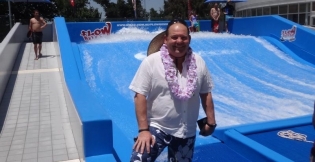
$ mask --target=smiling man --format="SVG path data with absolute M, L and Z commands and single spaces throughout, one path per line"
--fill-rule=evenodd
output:
M 188 27 L 185 21 L 176 19 L 169 22 L 166 31 L 162 33 L 164 36 L 156 42 L 149 43 L 157 45 L 161 48 L 143 60 L 131 83 L 129 88 L 135 92 L 134 100 L 138 125 L 138 136 L 135 140 L 130 161 L 154 161 L 167 146 L 168 148 L 168 161 L 192 161 L 196 134 L 196 123 L 199 112 L 200 98 L 204 110 L 207 116 L 205 124 L 201 129 L 200 134 L 206 136 L 212 134 L 216 126 L 213 101 L 211 91 L 213 86 L 210 74 L 204 61 L 201 57 L 193 53 L 190 44 L 191 38 Z M 163 44 L 156 43 L 163 42 Z

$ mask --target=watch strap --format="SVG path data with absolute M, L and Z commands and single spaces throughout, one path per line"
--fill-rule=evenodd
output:
M 216 124 L 210 124 L 207 122 L 206 123 L 210 128 L 214 128 L 218 125 Z
M 150 131 L 149 128 L 144 128 L 146 129 L 139 129 L 138 131 L 139 133 L 145 131 Z

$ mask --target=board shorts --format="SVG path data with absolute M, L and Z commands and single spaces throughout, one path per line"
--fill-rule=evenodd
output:
M 33 44 L 42 44 L 42 40 L 43 34 L 42 32 L 33 32 L 32 34 L 32 38 Z
M 149 127 L 150 131 L 152 135 L 156 140 L 155 144 L 150 148 L 150 153 L 147 153 L 146 149 L 145 148 L 143 154 L 141 154 L 133 149 L 131 157 L 130 162 L 154 162 L 164 149 L 166 147 L 168 147 L 168 161 L 172 162 L 175 161 L 192 161 L 193 157 L 194 149 L 194 147 L 196 136 L 190 137 L 184 139 L 182 138 L 178 138 L 167 134 L 157 128 L 153 127 Z M 136 141 L 136 137 L 134 140 Z
M 198 23 L 194 23 L 193 25 L 196 29 L 197 27 L 198 29 L 199 25 Z
M 219 21 L 211 20 L 211 26 L 212 32 L 218 33 L 219 31 Z

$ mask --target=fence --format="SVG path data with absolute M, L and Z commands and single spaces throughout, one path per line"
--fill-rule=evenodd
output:
M 7 15 L 0 15 L 0 23 L 1 21 L 0 26 L 0 42 L 2 42 L 6 35 L 9 33 L 10 29 L 9 16 Z

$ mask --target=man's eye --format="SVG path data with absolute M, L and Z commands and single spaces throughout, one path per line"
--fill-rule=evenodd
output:
M 182 40 L 187 40 L 188 38 L 189 37 L 181 36 L 183 37 L 178 36 L 177 36 L 170 37 L 174 40 L 176 40 L 180 38 Z
M 176 36 L 170 37 L 174 40 L 177 40 L 179 38 Z
M 189 38 L 187 37 L 181 37 L 182 40 L 187 40 Z

